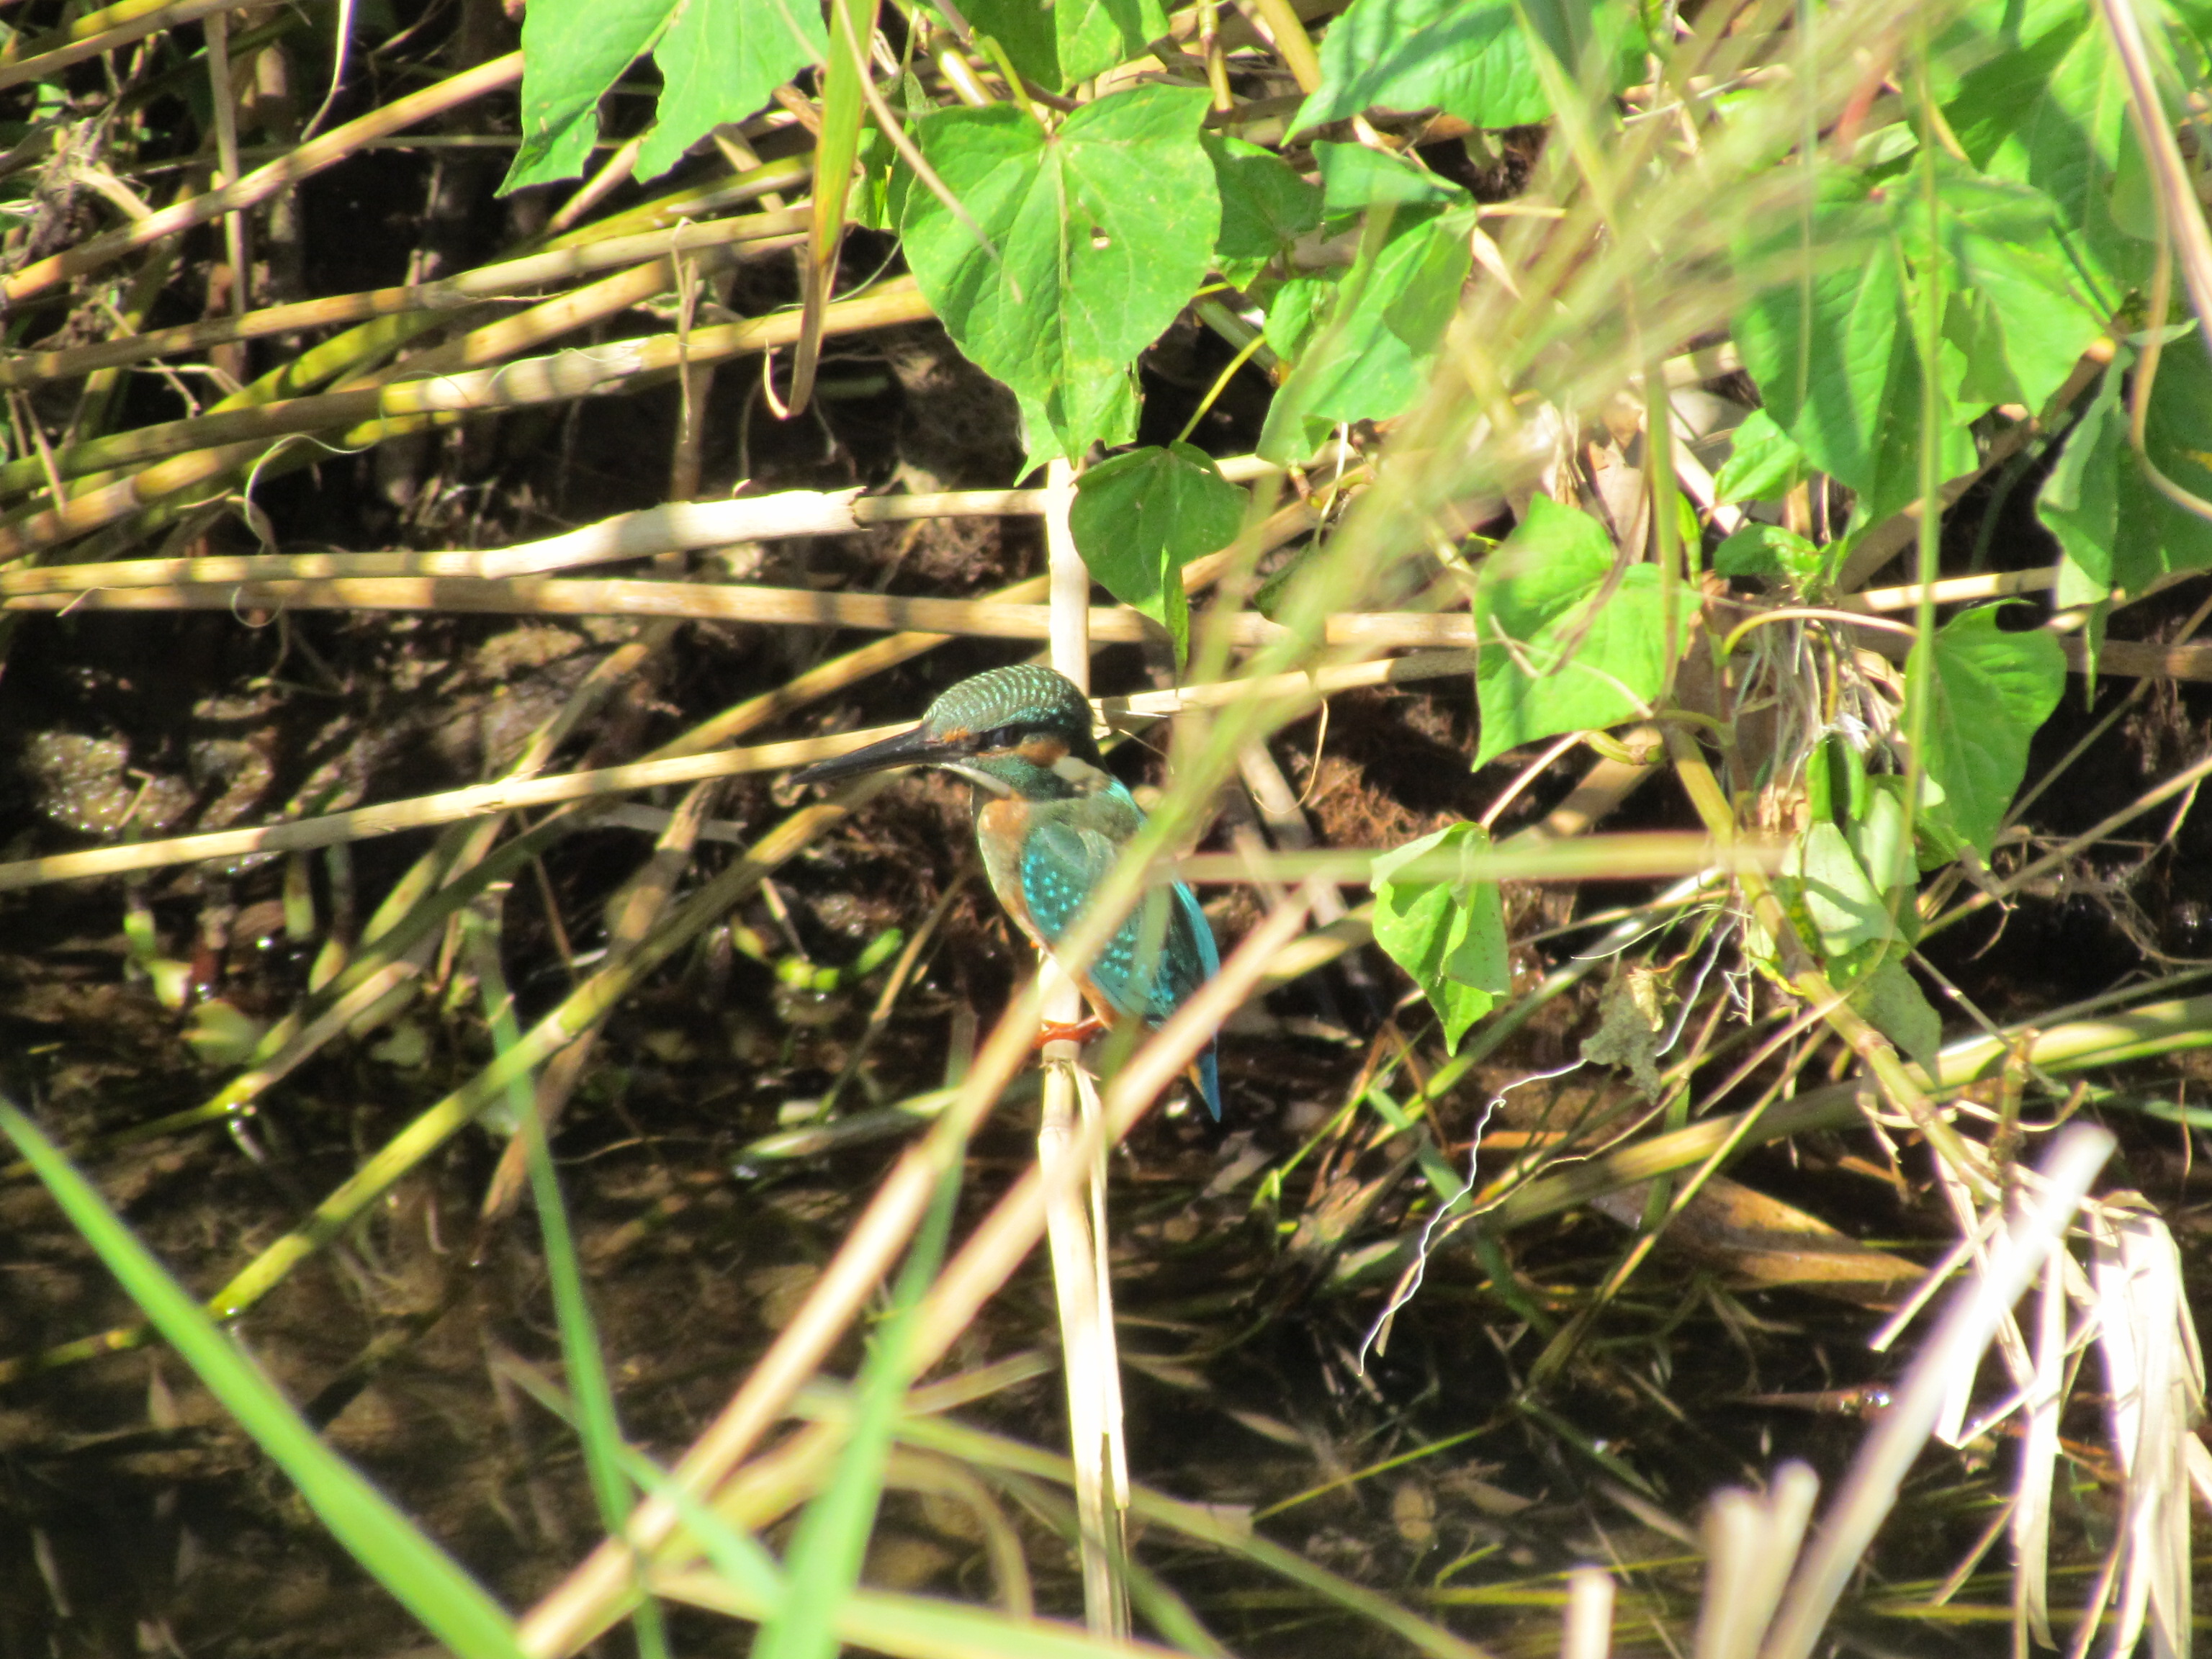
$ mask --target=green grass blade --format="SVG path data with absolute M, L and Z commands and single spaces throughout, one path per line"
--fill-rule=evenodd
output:
M 754 1650 L 757 1659 L 835 1659 L 842 1620 L 857 1586 L 884 1482 L 885 1465 L 900 1424 L 906 1389 L 913 1380 L 915 1315 L 943 1259 L 958 1185 L 958 1165 L 948 1167 L 895 1285 L 892 1312 L 874 1340 L 857 1384 L 850 1435 L 830 1486 L 806 1507 L 787 1553 L 790 1591 L 779 1614 L 765 1625 Z
M 624 1439 L 578 1255 L 529 1072 L 510 1078 L 506 1091 L 526 1152 L 562 1350 L 588 1479 L 604 1528 L 611 1534 L 620 1534 L 630 1512 L 633 1492 L 621 1467 Z M 495 1050 L 502 1058 L 522 1040 L 500 955 L 498 902 L 504 892 L 496 889 L 487 902 L 464 912 L 464 927 Z M 636 1608 L 637 1638 L 641 1659 L 665 1659 L 668 1648 L 659 1606 L 648 1596 Z
M 345 1461 L 325 1445 L 293 1407 L 175 1280 L 28 1117 L 0 1096 L 0 1127 L 52 1194 L 62 1210 L 153 1323 L 239 1423 L 285 1472 L 337 1540 L 439 1639 L 464 1659 L 521 1659 L 513 1625 L 506 1613 L 470 1575 Z

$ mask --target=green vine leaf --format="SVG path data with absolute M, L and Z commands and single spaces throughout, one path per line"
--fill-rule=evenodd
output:
M 676 9 L 676 0 L 540 0 L 525 13 L 522 33 L 526 70 L 520 94 L 522 139 L 501 187 L 503 192 L 580 173 L 599 135 L 598 105 L 619 76 L 659 40 Z
M 2053 599 L 2059 605 L 2102 604 L 2115 589 L 2131 598 L 2166 574 L 2212 568 L 2212 525 L 2171 500 L 2151 483 L 2127 437 L 2129 415 L 2124 396 L 2138 361 L 2135 349 L 2119 345 L 2098 392 L 2066 435 L 2057 462 L 2039 493 L 2038 513 L 2062 544 L 2058 586 Z M 2192 325 L 2175 331 L 2161 352 L 2146 416 L 2143 450 L 2149 459 L 2168 479 L 2202 499 L 2212 495 L 2212 447 L 2204 440 L 2203 411 L 2212 406 L 2212 366 Z
M 1338 220 L 1371 208 L 1435 208 L 1463 204 L 1471 200 L 1465 188 L 1427 169 L 1361 144 L 1316 142 L 1311 146 L 1321 182 L 1323 216 Z
M 1462 821 L 1376 859 L 1371 883 L 1376 897 L 1373 927 L 1376 939 L 1428 998 L 1443 1028 L 1447 1048 L 1454 1053 L 1467 1030 L 1511 988 L 1510 950 L 1498 884 L 1474 878 L 1466 860 L 1489 849 L 1489 833 L 1478 825 Z M 1441 880 L 1428 872 L 1401 881 L 1395 873 L 1419 860 L 1446 861 L 1455 853 L 1461 860 L 1461 876 Z
M 1018 72 L 1039 85 L 1056 93 L 1066 85 L 1061 73 L 1056 32 L 1056 7 L 1047 6 L 1039 0 L 972 0 L 963 8 L 974 33 L 994 40 L 1004 51 Z
M 1998 605 L 1964 612 L 1938 631 L 1931 643 L 1931 705 L 1928 712 L 1925 769 L 1944 793 L 1940 811 L 1946 827 L 1985 857 L 2025 772 L 2030 742 L 2063 695 L 2066 672 L 2064 654 L 2057 641 L 2042 630 L 2003 633 L 1997 629 Z
M 1305 101 L 1292 123 L 1292 133 L 1378 108 L 1409 112 L 1434 107 L 1486 129 L 1542 121 L 1552 112 L 1512 0 L 1357 0 L 1326 33 L 1320 48 L 1322 82 Z
M 682 159 L 689 147 L 719 125 L 745 120 L 766 105 L 778 86 L 827 58 L 828 40 L 820 7 L 814 0 L 684 0 L 653 54 L 664 82 L 653 130 L 641 149 L 635 171 L 640 179 L 658 176 Z
M 2074 369 L 2082 354 L 2105 331 L 2110 312 L 2089 301 L 2061 253 L 2057 216 L 2049 198 L 2027 185 L 1977 176 L 1946 155 L 1935 162 L 1936 252 L 1929 254 L 1926 197 L 1917 178 L 1894 183 L 1901 239 L 1914 265 L 1939 270 L 1948 300 L 1943 337 L 1960 357 L 1945 365 L 1944 383 L 1969 412 L 1997 402 L 2016 402 L 2039 412 Z
M 2108 316 L 2129 289 L 2147 285 L 2151 270 L 2156 221 L 2130 208 L 2148 201 L 2146 162 L 2129 123 L 2125 98 L 2112 94 L 2118 71 L 2094 10 L 2072 0 L 1982 0 L 1965 11 L 1946 46 L 1983 60 L 1967 70 L 1944 106 L 1946 119 L 1970 162 L 1987 176 L 2034 186 L 2057 204 L 2051 243 L 2070 265 L 2092 277 L 2096 306 Z
M 1273 153 L 1239 139 L 1207 133 L 1201 139 L 1213 165 L 1222 206 L 1221 223 L 1215 246 L 1216 265 L 1224 277 L 1240 288 L 1249 286 L 1273 258 L 1322 222 L 1322 193 Z
M 1721 576 L 1781 579 L 1802 592 L 1817 586 L 1828 574 L 1828 550 L 1784 526 L 1753 522 L 1727 537 L 1714 551 L 1711 568 Z
M 1475 768 L 1520 744 L 1576 731 L 1601 729 L 1647 714 L 1665 688 L 1668 664 L 1657 567 L 1646 563 L 1630 566 L 1605 592 L 1618 556 L 1607 532 L 1589 515 L 1539 495 L 1531 501 L 1527 519 L 1486 561 L 1472 598 L 1478 638 L 1477 691 L 1480 725 Z M 1676 656 L 1686 647 L 1692 606 L 1678 599 Z
M 1867 945 L 1885 943 L 1894 932 L 1887 906 L 1842 832 L 1833 822 L 1816 821 L 1789 848 L 1781 874 L 1796 885 L 1822 957 L 1832 963 L 1849 963 L 1858 957 Z
M 767 103 L 775 88 L 827 54 L 827 35 L 818 0 L 535 0 L 523 18 L 525 76 L 521 94 L 523 139 L 501 190 L 504 192 L 580 173 L 599 137 L 598 104 L 636 58 L 651 52 L 663 80 L 654 127 L 640 151 L 635 174 L 642 179 L 665 172 L 714 126 L 751 117 Z
M 1296 366 L 1273 400 L 1256 450 L 1265 459 L 1287 465 L 1304 460 L 1331 428 L 1340 422 L 1395 416 L 1406 409 L 1420 391 L 1471 268 L 1472 208 L 1438 213 L 1379 210 L 1370 215 L 1355 263 L 1334 286 L 1334 301 L 1316 328 L 1307 312 Z M 1299 296 L 1308 305 L 1322 296 L 1309 289 Z M 1270 315 L 1269 343 L 1280 339 Z M 1286 293 L 1277 297 L 1278 308 L 1294 302 Z
M 1053 132 L 1013 105 L 942 111 L 915 124 L 914 134 L 927 159 L 992 246 L 988 248 L 932 191 L 909 181 L 903 193 L 904 253 L 923 293 L 966 356 L 1012 388 L 1041 418 L 1060 454 L 1077 456 L 1112 429 L 1127 369 L 1174 318 L 1206 276 L 1221 220 L 1212 162 L 1198 138 L 1209 97 L 1203 88 L 1150 85 L 1113 94 L 1076 110 Z
M 1729 457 L 1715 476 L 1715 500 L 1721 503 L 1779 499 L 1804 477 L 1808 463 L 1804 453 L 1765 409 L 1753 410 L 1733 429 Z
M 1846 1001 L 1908 1055 L 1934 1076 L 1942 1039 L 1942 1020 L 1910 972 L 1895 957 L 1885 957 L 1846 994 Z
M 1245 494 L 1224 478 L 1212 458 L 1187 443 L 1176 442 L 1166 447 L 1147 447 L 1111 458 L 1080 475 L 1069 521 L 1077 546 L 1091 572 L 1115 597 L 1163 625 L 1173 637 L 1178 662 L 1188 654 L 1188 608 L 1180 573 L 1190 561 L 1228 545 L 1242 527 Z
M 1056 0 L 1052 9 L 1061 87 L 1088 79 L 1127 61 L 1145 55 L 1147 43 L 1169 34 L 1169 21 L 1158 0 Z

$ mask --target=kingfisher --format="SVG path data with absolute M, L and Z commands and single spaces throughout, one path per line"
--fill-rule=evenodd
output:
M 890 767 L 926 764 L 951 772 L 975 785 L 974 820 L 979 848 L 994 892 L 1022 931 L 1048 956 L 1075 927 L 1092 896 L 1146 819 L 1127 789 L 1107 771 L 1093 734 L 1091 705 L 1070 679 L 1043 665 L 1018 665 L 973 676 L 939 696 L 915 729 L 795 772 L 794 783 L 823 783 Z M 1187 884 L 1149 894 L 1078 980 L 1098 1024 L 1075 1028 L 1047 1027 L 1047 1038 L 1085 1036 L 1132 1019 L 1159 1027 L 1219 969 L 1218 951 L 1207 919 Z M 1216 1121 L 1221 1115 L 1217 1056 L 1211 1040 L 1192 1068 L 1205 1104 Z

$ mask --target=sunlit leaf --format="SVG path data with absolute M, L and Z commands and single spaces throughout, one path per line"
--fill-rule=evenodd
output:
M 1425 994 L 1443 1025 L 1448 1049 L 1455 1050 L 1464 1032 L 1510 988 L 1510 956 L 1498 884 L 1472 878 L 1395 880 L 1395 873 L 1415 860 L 1456 853 L 1463 859 L 1488 851 L 1490 836 L 1480 825 L 1460 822 L 1376 859 L 1371 883 L 1376 896 L 1374 938 Z
M 1294 132 L 1376 108 L 1408 112 L 1436 107 L 1480 127 L 1503 127 L 1540 121 L 1552 112 L 1511 0 L 1358 0 L 1330 27 L 1320 46 L 1322 82 L 1302 106 L 1291 126 Z
M 1335 284 L 1334 301 L 1322 325 L 1305 337 L 1293 372 L 1276 394 L 1256 449 L 1265 459 L 1285 464 L 1303 460 L 1329 428 L 1339 422 L 1388 417 L 1403 411 L 1426 383 L 1428 370 L 1472 266 L 1468 238 L 1473 210 L 1456 210 L 1441 214 L 1382 210 L 1370 222 L 1354 266 Z
M 994 246 L 989 248 L 929 190 L 913 185 L 904 192 L 904 252 L 921 288 L 963 353 L 1035 406 L 1063 454 L 1079 455 L 1109 428 L 1123 372 L 1175 317 L 1206 275 L 1220 222 L 1213 165 L 1198 138 L 1208 98 L 1204 89 L 1152 85 L 1121 91 L 1078 109 L 1053 133 L 1014 105 L 942 111 L 915 124 L 914 135 L 945 185 Z
M 659 40 L 677 9 L 678 0 L 534 0 L 524 17 L 522 36 L 526 68 L 521 95 L 521 140 L 501 190 L 573 177 L 581 170 L 599 135 L 598 104 L 625 70 Z
M 970 0 L 962 8 L 974 32 L 998 42 L 1018 72 L 1049 90 L 1059 92 L 1066 84 L 1061 73 L 1055 27 L 1056 8 L 1038 0 Z
M 1802 479 L 1808 468 L 1805 454 L 1764 409 L 1753 410 L 1731 433 L 1731 454 L 1715 476 L 1715 500 L 1722 503 L 1780 498 Z
M 2095 301 L 2109 313 L 2129 289 L 2147 283 L 2151 266 L 2153 225 L 2124 214 L 2134 192 L 2122 187 L 2124 178 L 2142 179 L 2145 165 L 2118 88 L 2118 70 L 2093 9 L 2073 0 L 1982 0 L 1965 11 L 1954 30 L 1954 49 L 1984 58 L 1964 75 L 1943 108 L 1952 134 L 1972 165 L 1992 177 L 2034 186 L 2056 203 L 2058 211 L 2049 234 L 2055 251 L 2096 283 Z
M 1481 730 L 1474 764 L 1479 768 L 1511 747 L 1571 732 L 1601 729 L 1645 714 L 1663 689 L 1668 664 L 1656 566 L 1630 566 L 1606 593 L 1617 555 L 1609 534 L 1589 515 L 1538 495 L 1531 501 L 1527 520 L 1490 556 L 1476 585 L 1474 601 L 1479 648 L 1477 688 Z M 1677 654 L 1687 636 L 1689 605 L 1677 620 Z
M 720 124 L 740 122 L 763 109 L 777 87 L 812 64 L 825 61 L 829 44 L 818 0 L 684 0 L 653 53 L 663 82 L 653 128 L 640 151 L 635 171 L 641 179 L 655 177 L 681 160 L 688 148 Z
M 1333 220 L 1376 207 L 1408 208 L 1449 206 L 1468 201 L 1468 193 L 1462 186 L 1408 161 L 1376 151 L 1363 144 L 1316 142 L 1311 147 L 1321 180 L 1323 214 Z
M 1771 416 L 1817 466 L 1857 492 L 1854 526 L 1876 522 L 1914 499 L 1919 490 L 1923 369 L 1907 307 L 1925 281 L 1955 287 L 1955 274 L 1943 260 L 1933 270 L 1907 270 L 1900 223 L 1924 208 L 1908 178 L 1881 186 L 1861 176 L 1825 179 L 1809 215 L 1814 268 L 1763 289 L 1735 315 L 1735 338 Z M 1975 449 L 1938 365 L 1937 470 L 1948 478 L 1975 465 Z M 1802 259 L 1802 227 L 1792 221 L 1765 225 L 1739 249 L 1745 268 L 1790 268 Z
M 2029 744 L 2063 692 L 2065 657 L 2056 639 L 2039 629 L 2002 633 L 1997 627 L 1999 606 L 1966 611 L 1940 629 L 1932 642 L 1931 674 L 1933 703 L 1928 712 L 1925 769 L 1944 791 L 1943 813 L 1954 833 L 1985 856 L 2025 773 Z
M 635 61 L 650 51 L 663 82 L 653 126 L 640 152 L 635 170 L 641 179 L 663 173 L 715 125 L 745 119 L 765 106 L 775 88 L 824 57 L 826 36 L 819 0 L 532 0 L 523 21 L 522 140 L 501 189 L 507 191 L 574 176 L 582 170 L 599 135 L 599 101 Z
M 1790 849 L 1783 874 L 1797 883 L 1822 956 L 1832 959 L 1849 958 L 1863 946 L 1887 939 L 1893 931 L 1888 908 L 1839 829 L 1831 822 L 1814 822 Z
M 1052 8 L 1061 86 L 1085 80 L 1127 60 L 1144 55 L 1147 43 L 1169 34 L 1167 18 L 1158 0 L 1057 0 Z
M 1236 537 L 1243 520 L 1245 495 L 1224 479 L 1212 459 L 1188 444 L 1178 442 L 1165 447 L 1147 447 L 1111 458 L 1080 475 L 1070 527 L 1089 571 L 1116 597 L 1163 625 L 1174 638 L 1178 661 L 1188 653 L 1188 610 L 1180 572 L 1191 560 L 1222 548 Z

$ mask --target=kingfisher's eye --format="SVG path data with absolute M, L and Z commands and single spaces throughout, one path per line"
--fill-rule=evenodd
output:
M 986 733 L 979 743 L 983 750 L 995 750 L 1018 748 L 1022 739 L 1022 732 L 1018 726 L 1010 725 L 996 728 Z

